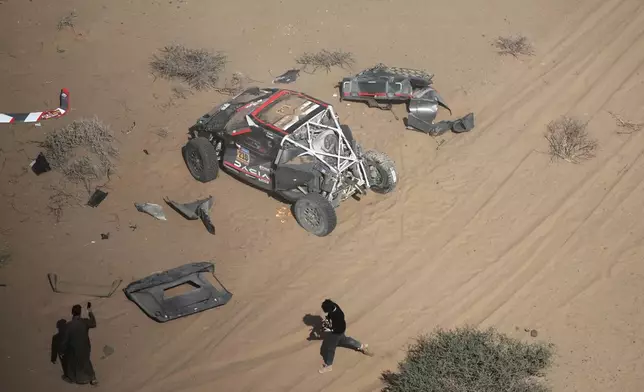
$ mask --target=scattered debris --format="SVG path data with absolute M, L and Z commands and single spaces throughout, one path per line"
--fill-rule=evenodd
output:
M 101 233 L 101 238 L 102 240 L 106 240 L 109 239 L 110 235 L 109 231 L 108 233 Z
M 352 53 L 340 50 L 334 51 L 322 50 L 316 53 L 310 53 L 306 52 L 295 60 L 297 64 L 303 66 L 302 70 L 306 71 L 306 69 L 310 67 L 314 69 L 309 73 L 314 73 L 320 68 L 325 68 L 328 74 L 332 67 L 338 67 L 342 69 L 350 69 L 352 65 L 355 61 Z
M 299 69 L 291 69 L 276 77 L 273 81 L 274 85 L 275 83 L 288 84 L 294 82 L 298 78 L 300 71 Z
M 286 223 L 287 219 L 293 216 L 290 209 L 286 206 L 282 206 L 277 209 L 276 213 L 276 217 L 281 220 L 279 221 L 282 223 Z
M 149 153 L 147 149 L 143 149 L 143 152 L 147 155 L 149 155 Z
M 549 150 L 550 154 L 553 159 L 562 159 L 571 163 L 579 163 L 584 160 L 594 157 L 598 144 L 596 140 L 590 138 L 586 130 L 587 124 L 573 118 L 563 116 L 557 120 L 550 122 L 547 127 L 547 131 L 544 136 L 549 143 Z
M 364 70 L 352 77 L 344 77 L 340 84 L 340 100 L 363 102 L 372 107 L 391 111 L 393 103 L 403 103 L 408 104 L 408 115 L 406 123 L 407 129 L 413 129 L 434 136 L 439 136 L 450 130 L 455 133 L 468 132 L 474 128 L 474 114 L 470 113 L 465 116 L 455 120 L 446 120 L 435 123 L 434 122 L 440 106 L 446 109 L 452 114 L 451 110 L 432 86 L 434 75 L 421 70 L 406 68 L 391 67 L 381 63 Z
M 102 298 L 109 298 L 118 288 L 122 282 L 122 279 L 115 279 L 108 285 L 80 282 L 69 282 L 60 280 L 57 274 L 53 273 L 48 273 L 47 276 L 53 292 L 58 293 L 84 295 Z
M 410 113 L 407 121 L 408 129 L 414 129 L 428 134 L 431 136 L 439 136 L 450 130 L 455 133 L 461 133 L 471 131 L 474 127 L 474 114 L 470 113 L 463 117 L 456 120 L 445 120 L 435 123 L 424 121 L 419 118 L 424 113 L 416 107 Z M 430 101 L 427 105 L 434 105 Z M 438 145 L 440 146 L 444 143 L 444 141 Z
M 133 231 L 134 231 L 139 227 L 135 224 L 130 224 L 128 227 Z
M 136 127 L 136 123 L 134 120 L 133 122 L 123 133 L 127 135 L 131 133 L 135 128 Z
M 618 126 L 618 127 L 623 130 L 616 133 L 621 134 L 632 134 L 630 133 L 638 132 L 644 128 L 644 123 L 636 123 L 624 120 L 621 116 L 609 111 L 608 113 L 614 118 Z
M 189 203 L 183 204 L 172 201 L 168 199 L 164 199 L 165 202 L 187 219 L 192 220 L 201 219 L 208 232 L 214 235 L 215 233 L 215 228 L 210 216 L 210 211 L 213 204 L 213 197 L 209 196 L 208 198 Z
M 40 174 L 51 171 L 51 167 L 49 163 L 43 153 L 41 152 L 34 161 L 31 162 L 30 166 L 32 170 L 35 174 L 39 176 Z
M 105 359 L 112 355 L 115 351 L 114 348 L 108 345 L 104 345 L 103 350 L 103 357 L 101 357 L 101 359 Z
M 216 87 L 220 72 L 224 69 L 227 58 L 223 53 L 212 53 L 205 49 L 191 49 L 181 45 L 169 45 L 160 50 L 161 54 L 153 56 L 150 66 L 154 75 L 167 79 L 179 79 L 186 83 L 192 88 L 196 90 L 204 90 Z
M 161 206 L 157 204 L 147 203 L 135 203 L 135 206 L 138 211 L 146 213 L 154 217 L 159 220 L 167 220 Z
M 127 298 L 136 303 L 147 316 L 161 323 L 224 305 L 232 298 L 232 294 L 221 283 L 214 274 L 215 266 L 210 262 L 198 262 L 184 265 L 173 269 L 157 273 L 131 283 L 123 290 Z M 214 278 L 214 282 L 207 278 L 209 274 Z M 187 291 L 177 292 L 182 289 L 187 289 Z
M 41 112 L 19 113 L 0 113 L 0 123 L 16 123 L 20 122 L 27 123 L 36 123 L 40 121 L 63 117 L 69 110 L 69 92 L 67 89 L 63 88 L 60 93 L 59 100 L 59 107 L 55 109 Z
M 89 206 L 94 208 L 101 204 L 103 200 L 107 197 L 108 193 L 103 191 L 97 188 L 91 196 L 87 204 Z
M 517 36 L 499 37 L 493 42 L 493 46 L 497 48 L 499 55 L 511 55 L 517 59 L 519 55 L 530 56 L 534 55 L 534 51 L 532 45 L 525 36 L 519 35 Z
M 77 17 L 78 16 L 75 10 L 69 13 L 69 14 L 65 16 L 60 19 L 57 25 L 57 29 L 60 31 L 68 27 L 74 30 L 75 25 L 74 21 Z

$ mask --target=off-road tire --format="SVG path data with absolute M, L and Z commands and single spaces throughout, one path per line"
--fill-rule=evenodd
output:
M 410 78 L 418 78 L 430 81 L 433 79 L 433 75 L 423 70 L 410 68 L 398 67 L 387 66 L 383 64 L 377 64 L 376 67 L 384 69 L 389 72 L 405 77 Z
M 205 183 L 213 180 L 217 177 L 219 170 L 217 153 L 213 145 L 206 138 L 200 137 L 189 140 L 183 150 L 184 160 L 192 176 L 198 181 Z
M 302 197 L 294 204 L 293 211 L 293 215 L 300 226 L 310 233 L 320 237 L 330 234 L 335 228 L 337 224 L 337 216 L 335 210 L 329 201 L 319 194 L 310 193 Z
M 384 194 L 392 192 L 396 187 L 398 180 L 398 176 L 396 172 L 394 162 L 385 154 L 381 152 L 371 150 L 364 153 L 365 164 L 365 168 L 369 177 L 370 189 L 377 193 Z M 372 169 L 373 167 L 377 172 L 377 177 L 375 178 L 371 177 Z

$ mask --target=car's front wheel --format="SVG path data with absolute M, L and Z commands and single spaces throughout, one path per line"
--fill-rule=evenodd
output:
M 278 196 L 288 203 L 294 203 L 305 195 L 307 195 L 298 189 L 296 188 L 294 189 L 278 191 L 276 192 Z
M 219 171 L 218 160 L 217 154 L 213 145 L 206 138 L 198 137 L 190 140 L 186 145 L 183 150 L 184 159 L 189 170 L 192 176 L 197 180 L 204 183 L 216 179 Z
M 337 222 L 337 216 L 335 210 L 329 201 L 319 194 L 310 193 L 305 195 L 298 199 L 294 206 L 293 210 L 294 216 L 300 226 L 309 232 L 320 237 L 328 235 L 335 229 Z
M 383 153 L 377 151 L 371 150 L 364 153 L 365 164 L 365 168 L 367 172 L 370 188 L 375 192 L 383 194 L 392 192 L 395 188 L 398 182 L 398 178 L 393 160 Z

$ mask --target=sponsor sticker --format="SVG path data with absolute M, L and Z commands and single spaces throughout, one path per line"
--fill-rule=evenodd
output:
M 248 165 L 250 162 L 250 157 L 249 150 L 245 148 L 241 147 L 240 146 L 237 150 L 237 155 L 236 160 L 245 165 Z

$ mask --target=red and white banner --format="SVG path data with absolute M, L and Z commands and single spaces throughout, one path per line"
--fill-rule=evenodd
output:
M 0 113 L 0 124 L 5 123 L 18 123 L 20 122 L 31 123 L 49 119 L 58 118 L 66 114 L 69 110 L 69 92 L 67 89 L 63 88 L 60 93 L 60 100 L 59 107 L 55 109 L 46 111 L 25 113 Z

